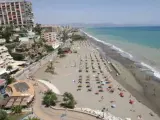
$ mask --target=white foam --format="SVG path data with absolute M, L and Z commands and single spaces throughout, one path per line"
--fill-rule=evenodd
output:
M 121 52 L 121 56 L 122 55 L 125 57 L 132 59 L 133 57 L 130 53 L 126 52 L 114 45 L 103 41 L 89 34 L 82 30 L 81 31 L 83 32 L 88 36 L 92 38 L 97 41 L 109 46 L 113 48 L 111 49 L 117 50 L 120 54 Z
M 160 78 L 160 72 L 159 72 L 154 68 L 143 62 L 141 62 L 141 65 L 151 70 L 153 73 L 155 77 Z
M 117 50 L 120 54 L 121 52 L 121 55 L 128 58 L 133 60 L 133 56 L 129 53 L 124 51 L 116 46 L 109 43 L 103 42 L 105 41 L 100 40 L 93 36 L 89 34 L 82 30 L 80 30 L 88 36 L 99 42 L 100 42 L 111 47 L 115 50 Z M 147 68 L 152 71 L 155 77 L 160 78 L 160 72 L 159 72 L 154 68 L 143 62 L 141 62 L 141 65 Z

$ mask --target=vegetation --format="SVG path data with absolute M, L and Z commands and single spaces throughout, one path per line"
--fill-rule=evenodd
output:
M 64 44 L 65 42 L 69 37 L 68 34 L 70 31 L 66 29 L 64 29 L 61 33 L 61 39 Z
M 14 78 L 9 75 L 9 74 L 6 73 L 2 75 L 1 78 L 6 80 L 7 81 L 7 85 L 12 83 L 16 80 Z
M 25 56 L 23 54 L 17 53 L 10 53 L 14 60 L 20 61 L 24 60 Z
M 53 62 L 51 61 L 49 65 L 47 67 L 46 72 L 49 72 L 53 74 L 55 73 L 55 67 L 53 66 Z
M 49 45 L 44 45 L 45 48 L 47 52 L 51 52 L 54 51 L 53 47 Z
M 43 99 L 43 104 L 47 107 L 51 106 L 55 106 L 56 105 L 57 97 L 55 93 L 54 94 L 51 90 L 47 90 L 49 91 L 45 92 Z
M 66 91 L 63 95 L 63 103 L 61 103 L 61 106 L 66 108 L 70 108 L 73 109 L 75 107 L 76 103 L 76 102 L 72 94 L 67 92 Z
M 12 72 L 10 71 L 14 68 L 10 65 L 8 65 L 6 69 L 6 70 Z
M 58 54 L 63 54 L 62 48 L 59 48 L 58 50 Z
M 60 54 L 60 56 L 58 57 L 62 58 L 66 56 L 65 54 Z
M 12 107 L 11 111 L 12 109 L 12 113 L 16 114 L 20 114 L 22 111 L 22 106 L 19 105 L 17 106 Z
M 7 113 L 3 110 L 0 110 L 0 120 L 9 120 Z
M 4 29 L 3 27 L 1 32 L 2 38 L 3 38 L 7 41 L 5 42 L 8 43 L 10 42 L 10 37 L 12 36 L 13 32 L 13 27 L 11 26 L 6 26 Z
M 42 30 L 43 30 L 41 26 L 41 24 L 36 24 L 36 25 L 33 30 L 36 34 L 41 36 Z
M 24 120 L 41 120 L 39 118 L 35 117 L 32 118 L 30 117 L 27 119 Z
M 84 40 L 86 40 L 85 36 L 77 35 L 73 34 L 71 38 L 72 38 L 73 41 Z

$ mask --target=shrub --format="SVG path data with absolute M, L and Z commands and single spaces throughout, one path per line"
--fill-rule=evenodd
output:
M 60 54 L 60 58 L 65 57 L 67 55 L 63 54 Z
M 54 49 L 52 46 L 48 45 L 44 45 L 45 48 L 47 52 L 51 52 L 55 50 Z
M 72 37 L 71 37 L 73 41 L 84 40 L 86 39 L 85 36 L 77 35 L 72 35 Z
M 23 54 L 15 53 L 11 53 L 11 57 L 12 56 L 14 60 L 20 61 L 24 60 L 25 56 Z
M 55 106 L 56 105 L 57 97 L 55 93 L 54 94 L 51 90 L 47 90 L 49 91 L 45 92 L 42 103 L 46 106 L 48 107 L 51 106 Z
M 76 101 L 74 99 L 73 95 L 71 93 L 65 92 L 63 95 L 64 98 L 63 99 L 64 102 L 60 104 L 62 107 L 73 109 L 75 107 Z
M 9 120 L 8 116 L 6 112 L 2 110 L 0 110 L 0 120 Z

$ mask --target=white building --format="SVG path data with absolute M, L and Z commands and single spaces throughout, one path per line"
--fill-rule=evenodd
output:
M 10 54 L 8 53 L 8 49 L 4 46 L 0 46 L 0 68 L 5 68 L 9 65 L 13 64 L 14 62 L 14 61 Z
M 5 73 L 9 73 L 18 69 L 19 69 L 19 65 L 25 64 L 27 62 L 25 61 L 15 61 L 12 57 L 8 52 L 8 49 L 4 46 L 0 46 L 0 75 Z M 7 65 L 8 66 L 11 65 L 12 66 L 12 70 L 5 70 L 7 69 Z

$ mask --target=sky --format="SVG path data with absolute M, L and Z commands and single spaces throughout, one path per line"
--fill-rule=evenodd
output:
M 33 10 L 35 17 L 35 22 L 45 24 L 52 24 L 73 23 L 103 23 L 124 24 L 159 24 L 160 26 L 160 0 L 30 0 L 28 1 L 32 1 L 33 6 Z

